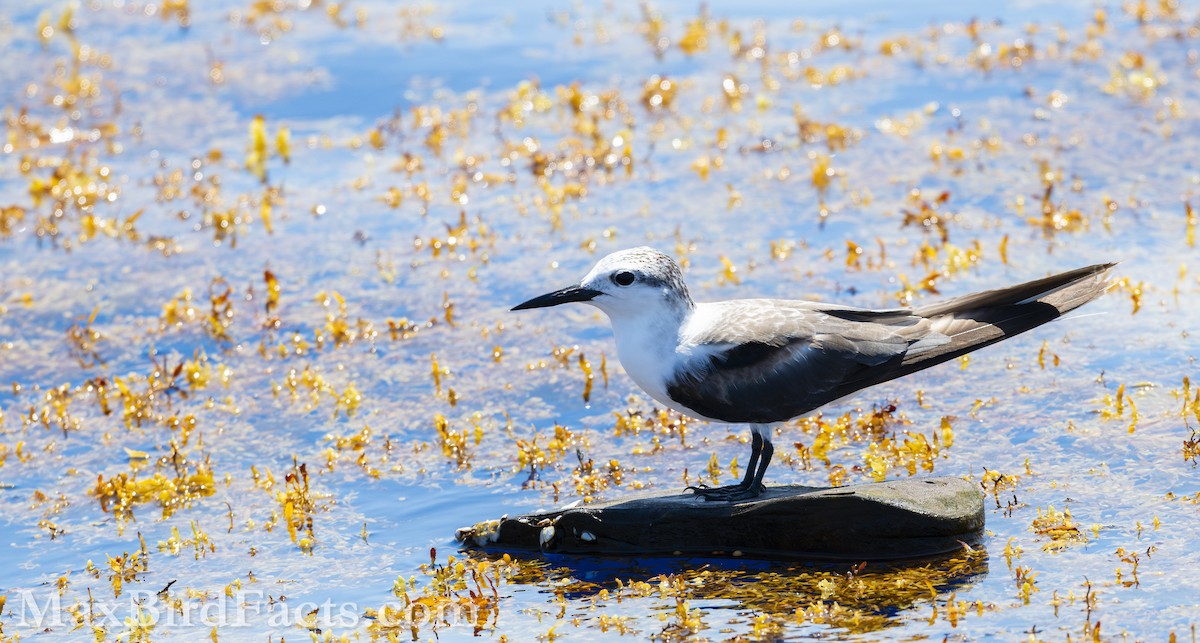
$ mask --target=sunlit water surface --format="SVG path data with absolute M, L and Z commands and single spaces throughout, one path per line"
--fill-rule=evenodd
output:
M 1200 597 L 1200 496 L 1194 322 L 1200 303 L 1194 242 L 1200 93 L 1196 8 L 1151 5 L 844 2 L 798 14 L 765 1 L 702 9 L 694 3 L 465 3 L 436 5 L 98 1 L 77 6 L 15 0 L 0 19 L 6 130 L 0 173 L 0 580 L 2 636 L 140 640 L 360 638 L 533 640 L 642 638 L 1083 639 L 1194 640 Z M 683 260 L 696 298 L 792 296 L 874 307 L 926 301 L 1116 259 L 1114 291 L 1066 319 L 957 362 L 872 389 L 825 409 L 821 421 L 781 426 L 770 481 L 825 485 L 924 475 L 965 476 L 987 493 L 987 534 L 975 552 L 899 566 L 481 556 L 457 550 L 453 530 L 479 521 L 628 493 L 731 480 L 748 447 L 746 430 L 663 417 L 621 371 L 605 320 L 585 306 L 510 314 L 513 303 L 574 281 L 606 252 L 649 243 Z M 858 432 L 856 423 L 892 403 L 897 407 L 880 432 Z

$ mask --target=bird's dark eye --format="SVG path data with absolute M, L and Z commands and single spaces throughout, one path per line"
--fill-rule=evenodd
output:
M 635 275 L 629 271 L 622 271 L 614 274 L 612 277 L 613 282 L 620 286 L 630 286 L 635 280 Z

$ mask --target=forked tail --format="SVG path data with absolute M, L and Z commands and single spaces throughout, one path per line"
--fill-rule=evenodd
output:
M 914 309 L 914 313 L 931 321 L 933 330 L 948 337 L 951 341 L 906 356 L 902 363 L 902 369 L 907 372 L 914 372 L 957 357 L 982 347 L 1035 328 L 1095 299 L 1112 285 L 1105 275 L 1115 263 L 1105 263 L 1078 269 L 1002 289 L 986 291 L 947 300 Z

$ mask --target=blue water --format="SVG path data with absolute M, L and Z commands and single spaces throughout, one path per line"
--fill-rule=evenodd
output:
M 342 16 L 364 9 L 367 22 L 338 28 L 318 9 L 285 12 L 286 31 L 233 21 L 239 2 L 192 3 L 189 28 L 109 1 L 76 9 L 75 38 L 112 60 L 81 65 L 100 93 L 75 116 L 51 104 L 55 64 L 73 51 L 61 33 L 43 45 L 34 32 L 44 10 L 53 26 L 66 5 L 21 0 L 0 24 L 7 115 L 24 108 L 40 127 L 33 134 L 8 122 L 5 139 L 18 147 L 0 156 L 0 201 L 26 210 L 0 243 L 0 582 L 4 634 L 43 630 L 22 618 L 26 596 L 61 598 L 59 616 L 89 596 L 118 615 L 105 634 L 115 639 L 139 597 L 175 582 L 169 596 L 215 606 L 236 581 L 261 612 L 218 632 L 223 641 L 312 634 L 299 621 L 310 605 L 349 606 L 349 617 L 322 634 L 369 633 L 365 610 L 396 600 L 394 582 L 415 576 L 414 598 L 434 583 L 421 564 L 485 556 L 458 550 L 453 531 L 479 521 L 556 507 L 579 499 L 573 473 L 579 457 L 619 462 L 625 483 L 598 492 L 606 500 L 638 489 L 677 490 L 716 457 L 724 480 L 746 458 L 743 427 L 693 424 L 685 445 L 671 435 L 615 436 L 613 414 L 654 406 L 621 371 L 605 319 L 584 307 L 513 315 L 512 304 L 577 280 L 606 252 L 647 243 L 689 260 L 688 281 L 696 298 L 803 297 L 868 306 L 895 306 L 902 276 L 915 284 L 931 269 L 914 260 L 923 242 L 939 247 L 935 268 L 952 252 L 902 218 L 915 188 L 926 201 L 942 192 L 950 244 L 981 249 L 978 263 L 943 276 L 919 301 L 990 288 L 1093 262 L 1122 260 L 1114 275 L 1129 282 L 1067 319 L 974 355 L 965 370 L 952 364 L 878 387 L 826 408 L 827 418 L 892 401 L 911 423 L 897 429 L 929 435 L 950 415 L 955 443 L 936 458 L 933 473 L 981 481 L 987 469 L 1019 477 L 1016 487 L 987 500 L 986 562 L 961 574 L 936 561 L 925 571 L 868 568 L 876 585 L 846 585 L 850 567 L 743 561 L 527 557 L 502 595 L 490 638 L 616 638 L 600 617 L 622 617 L 643 638 L 676 623 L 676 589 L 634 594 L 629 582 L 686 578 L 684 597 L 700 614 L 699 636 L 1024 638 L 1034 627 L 1049 640 L 1124 633 L 1147 641 L 1185 635 L 1195 622 L 1195 465 L 1180 448 L 1200 419 L 1180 416 L 1183 377 L 1195 380 L 1197 286 L 1183 203 L 1195 201 L 1192 35 L 1173 36 L 1196 18 L 1191 8 L 1142 23 L 1111 5 L 1096 58 L 1073 53 L 1097 18 L 1091 3 L 965 4 L 852 2 L 793 10 L 767 1 L 710 7 L 709 48 L 689 56 L 676 45 L 700 4 L 656 3 L 672 45 L 658 58 L 642 33 L 642 5 L 452 3 L 429 7 L 420 24 L 444 32 L 404 37 L 400 9 L 386 2 L 348 3 Z M 53 241 L 37 236 L 38 218 L 52 215 L 52 199 L 33 202 L 31 179 L 48 180 L 64 158 L 83 168 L 108 167 L 119 194 L 93 214 L 122 221 L 140 209 L 137 238 L 83 237 L 80 214 L 69 208 Z M 148 373 L 203 356 L 214 373 L 208 387 L 156 399 L 158 412 L 195 415 L 191 438 L 154 420 L 127 429 L 114 392 L 109 415 L 79 386 L 101 378 L 144 390 Z M 190 464 L 211 467 L 216 489 L 165 518 L 156 501 L 139 502 L 123 531 L 91 493 L 98 477 L 173 475 L 172 441 Z M 560 95 L 575 82 L 583 94 L 610 97 L 613 113 L 596 118 L 601 140 L 630 139 L 634 169 L 587 175 L 559 170 L 539 185 L 524 138 L 558 161 L 578 162 L 594 143 Z M 314 503 L 311 555 L 289 538 L 279 495 L 294 461 L 307 464 Z M 802 62 L 825 73 L 844 64 L 862 76 L 820 89 L 786 77 L 775 56 L 811 48 L 834 27 L 861 47 L 818 51 Z M 827 485 L 830 467 L 791 468 L 785 459 L 815 437 L 789 424 L 768 481 Z M 517 459 L 519 439 L 547 448 L 557 422 L 576 437 L 530 488 Z M 1074 231 L 1049 232 L 1027 220 L 1041 216 L 1042 161 L 1056 174 L 1052 203 L 1087 222 Z M 854 141 L 841 151 L 798 141 L 794 105 L 812 120 L 848 128 Z M 1051 508 L 1069 509 L 1086 541 L 1051 549 L 1033 521 Z M 882 619 L 868 626 L 797 621 L 795 609 L 837 602 Z M 1035 58 L 983 71 L 969 57 L 984 42 L 996 49 L 1020 39 L 1034 43 Z M 441 115 L 474 108 L 469 124 L 430 150 L 417 108 Z M 270 152 L 265 186 L 245 168 L 250 118 L 264 115 Z M 114 597 L 107 559 L 140 549 L 140 532 L 151 561 Z M 99 364 L 79 364 L 65 335 L 95 310 Z M 234 315 L 224 340 L 205 330 L 216 277 L 229 285 Z M 72 386 L 69 431 L 34 420 L 50 388 Z M 760 64 L 730 53 L 734 30 L 748 43 L 762 30 L 778 89 L 768 89 Z M 670 109 L 653 113 L 641 104 L 644 84 L 656 73 L 679 83 Z M 83 131 L 110 123 L 117 129 L 96 143 L 28 142 L 66 124 Z M 865 441 L 829 451 L 851 482 L 866 482 Z M 203 556 L 159 550 L 176 529 L 189 538 L 194 523 L 216 547 Z M 434 414 L 466 434 L 467 466 L 443 454 Z M 176 328 L 162 324 L 164 306 L 189 288 L 199 319 Z M 341 314 L 318 299 L 342 295 L 352 342 L 317 344 Z M 193 201 L 192 158 L 221 182 L 215 201 Z M 1150 94 L 1106 85 L 1131 76 L 1134 53 L 1157 84 Z M 236 245 L 202 223 L 206 212 L 237 212 Z M 462 211 L 471 222 L 463 246 L 434 257 L 429 243 L 447 240 Z M 548 107 L 510 119 L 513 95 L 537 87 Z M 294 402 L 285 384 L 289 369 L 323 377 L 315 398 L 302 386 Z M 835 175 L 823 196 L 809 180 L 816 154 L 828 154 Z M 1110 419 L 1100 412 L 1123 383 L 1139 414 L 1131 434 L 1132 406 Z M 727 106 L 719 87 L 728 73 L 749 87 L 739 111 Z M 162 620 L 153 636 L 189 640 L 209 634 L 208 625 L 175 627 Z M 505 178 L 490 187 L 468 180 L 465 206 L 449 195 L 473 169 Z M 470 626 L 420 628 L 420 638 L 467 639 Z M 386 322 L 404 317 L 421 328 L 411 339 L 391 340 Z M 882 589 L 915 579 L 934 588 L 915 599 Z M 260 219 L 260 201 L 266 188 L 277 190 L 270 234 Z M 145 245 L 149 235 L 169 236 L 181 251 L 166 257 Z M 574 183 L 587 191 L 554 209 L 549 192 Z M 278 277 L 281 299 L 268 315 L 264 269 Z M 182 196 L 169 201 L 157 183 L 180 169 Z M 884 57 L 879 43 L 900 38 L 921 49 Z M 333 446 L 366 426 L 372 439 L 359 450 Z M 289 163 L 273 147 L 281 125 L 292 131 Z M 336 400 L 353 384 L 363 397 L 352 415 Z M 740 285 L 719 283 L 722 256 L 737 267 Z M 866 251 L 860 271 L 846 265 L 847 240 Z M 962 161 L 932 159 L 933 145 L 964 150 Z M 597 373 L 587 404 L 579 352 Z M 884 118 L 913 125 L 907 136 L 880 131 Z M 82 633 L 63 620 L 47 634 L 72 640 Z M 766 138 L 778 143 L 776 152 L 738 152 Z M 771 258 L 771 241 L 795 246 L 788 259 Z M 951 599 L 972 604 L 956 622 L 948 620 Z M 269 490 L 251 479 L 251 466 L 276 478 Z M 393 186 L 405 195 L 396 209 L 381 198 Z M 1037 365 L 1043 344 L 1062 364 Z M 443 369 L 440 394 L 431 376 L 433 355 Z M 692 166 L 703 156 L 713 165 L 706 180 Z M 1097 602 L 1084 610 L 1085 581 L 1092 583 Z M 579 347 L 561 367 L 551 351 Z M 964 35 L 970 19 L 979 19 L 979 41 Z M 1036 575 L 1022 597 L 1021 567 Z M 404 154 L 422 159 L 410 176 Z M 219 61 L 225 81 L 208 80 Z M 1142 284 L 1137 314 L 1130 292 Z

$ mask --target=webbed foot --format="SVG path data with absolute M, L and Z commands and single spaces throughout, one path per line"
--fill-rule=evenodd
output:
M 703 497 L 707 501 L 721 501 L 728 502 L 755 498 L 761 495 L 766 487 L 760 483 L 747 485 L 744 481 L 736 484 L 719 487 L 688 486 L 685 490 L 691 491 L 696 495 Z

